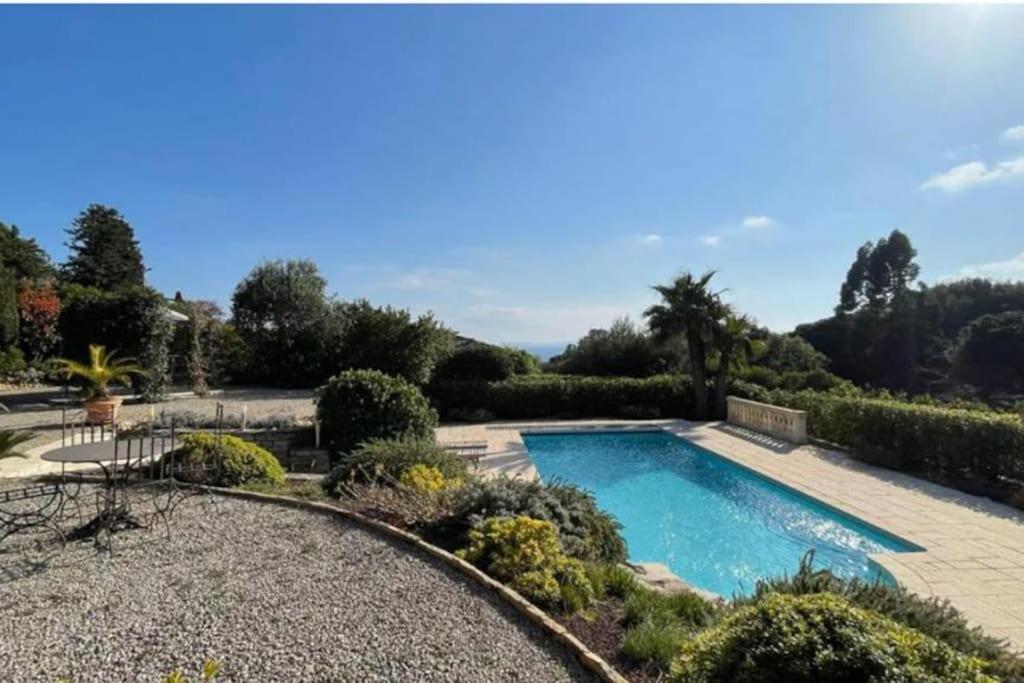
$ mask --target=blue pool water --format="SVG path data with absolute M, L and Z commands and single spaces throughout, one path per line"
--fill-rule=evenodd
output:
M 632 562 L 661 562 L 689 583 L 724 596 L 750 593 L 757 579 L 794 572 L 806 550 L 815 549 L 815 566 L 827 567 L 843 577 L 877 578 L 879 570 L 866 558 L 869 553 L 911 551 L 917 548 L 734 464 L 679 437 L 661 431 L 620 433 L 523 434 L 529 453 L 544 480 L 556 479 L 577 484 L 593 491 L 601 507 L 614 514 L 623 525 Z

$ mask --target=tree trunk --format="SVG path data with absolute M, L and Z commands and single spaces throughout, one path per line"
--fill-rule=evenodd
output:
M 731 355 L 727 350 L 723 350 L 720 357 L 719 366 L 715 379 L 715 417 L 719 419 L 725 419 L 727 411 L 728 369 L 731 359 Z
M 693 331 L 687 333 L 694 397 L 694 419 L 699 420 L 706 420 L 708 416 L 708 394 L 707 387 L 705 345 L 698 331 Z

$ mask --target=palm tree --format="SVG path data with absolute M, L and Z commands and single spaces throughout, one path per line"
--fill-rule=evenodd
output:
M 6 430 L 0 431 L 0 460 L 16 457 L 24 458 L 28 457 L 27 454 L 17 450 L 19 446 L 34 438 L 35 434 L 31 432 Z
M 754 323 L 746 316 L 736 314 L 728 307 L 725 318 L 716 325 L 714 330 L 715 348 L 718 354 L 718 368 L 715 379 L 715 411 L 718 418 L 725 418 L 727 405 L 728 374 L 734 365 L 742 365 L 764 352 L 764 345 L 762 341 L 753 339 L 750 334 L 754 329 Z
M 90 363 L 85 364 L 69 359 L 55 359 L 55 363 L 68 379 L 79 377 L 85 381 L 85 395 L 86 399 L 105 398 L 109 396 L 109 385 L 113 383 L 131 387 L 131 376 L 144 374 L 143 368 L 137 364 L 133 358 L 116 358 L 116 351 L 108 353 L 103 345 L 90 344 L 89 349 Z
M 714 332 L 719 320 L 725 315 L 727 308 L 721 301 L 719 294 L 711 291 L 708 286 L 716 271 L 710 271 L 697 278 L 688 272 L 675 279 L 670 285 L 657 285 L 652 288 L 662 296 L 662 303 L 650 306 L 644 313 L 651 331 L 658 340 L 663 342 L 679 335 L 684 335 L 687 341 L 694 395 L 695 419 L 707 419 L 708 413 L 707 369 L 707 352 L 715 341 Z

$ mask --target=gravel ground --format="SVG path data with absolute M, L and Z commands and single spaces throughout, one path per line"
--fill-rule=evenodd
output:
M 281 415 L 293 415 L 300 420 L 312 419 L 315 414 L 313 391 L 248 387 L 231 387 L 223 390 L 222 394 L 205 399 L 187 398 L 152 404 L 156 413 L 163 411 L 189 411 L 213 416 L 218 402 L 225 404 L 225 415 L 241 415 L 243 403 L 248 406 L 248 417 L 250 421 Z M 62 397 L 62 390 L 53 387 L 0 392 L 0 401 L 8 406 L 10 413 L 0 413 L 0 429 L 19 429 L 35 431 L 38 436 L 24 448 L 31 448 L 61 438 L 61 409 L 47 405 L 46 400 Z M 150 404 L 129 403 L 122 406 L 119 412 L 119 421 L 129 423 L 149 419 Z M 76 419 L 80 419 L 80 408 L 74 408 Z
M 193 681 L 204 659 L 215 659 L 224 665 L 219 681 L 540 681 L 594 680 L 557 644 L 486 591 L 437 561 L 350 523 L 316 513 L 233 499 L 194 497 L 184 502 L 173 519 L 171 539 L 159 532 L 130 531 L 118 535 L 115 556 L 97 553 L 89 542 L 72 544 L 43 571 L 33 572 L 9 552 L 0 552 L 0 679 L 52 683 L 61 675 L 75 681 L 154 681 L 180 665 Z

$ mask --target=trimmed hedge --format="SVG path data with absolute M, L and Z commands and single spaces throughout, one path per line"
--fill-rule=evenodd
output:
M 790 392 L 778 390 L 769 393 L 769 403 L 806 411 L 808 415 L 808 430 L 814 437 L 849 448 L 858 458 L 893 469 L 940 476 L 945 479 L 970 479 L 993 483 L 1024 482 L 1024 425 L 1020 417 L 1014 415 L 921 405 L 892 400 L 848 397 L 812 391 Z
M 437 382 L 430 389 L 432 403 L 444 419 L 457 419 L 466 417 L 512 419 L 608 417 L 633 418 L 686 417 L 692 415 L 692 386 L 689 377 L 677 375 L 663 375 L 645 378 L 582 377 L 544 374 L 523 376 L 497 382 L 471 382 L 461 381 Z

